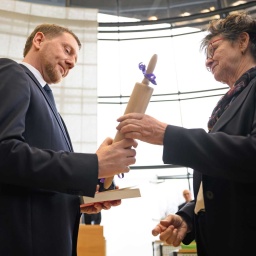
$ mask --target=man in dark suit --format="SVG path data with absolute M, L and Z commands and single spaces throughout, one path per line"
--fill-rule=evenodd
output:
M 67 130 L 57 111 L 48 85 L 44 88 L 45 84 L 55 84 L 68 75 L 69 70 L 73 68 L 77 60 L 77 55 L 81 45 L 79 40 L 73 32 L 67 29 L 56 25 L 42 24 L 35 29 L 27 40 L 24 51 L 24 60 L 20 65 L 9 59 L 0 59 L 0 210 L 0 255 L 17 256 L 75 256 L 80 214 L 80 195 L 93 197 L 97 188 L 98 179 L 129 171 L 128 166 L 135 163 L 135 150 L 132 148 L 138 146 L 134 140 L 127 139 L 112 144 L 113 140 L 108 138 L 103 142 L 95 154 L 74 153 Z M 96 213 L 122 203 L 118 200 L 102 204 L 98 203 L 83 209 L 85 213 Z

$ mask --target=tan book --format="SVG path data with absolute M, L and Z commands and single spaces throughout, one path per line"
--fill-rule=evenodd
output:
M 134 198 L 141 197 L 140 191 L 139 188 L 132 188 L 128 187 L 126 188 L 118 189 L 101 192 L 96 193 L 94 198 L 90 197 L 83 196 L 82 199 L 81 207 L 85 206 L 90 205 L 97 202 L 111 201 L 115 200 L 124 199 Z

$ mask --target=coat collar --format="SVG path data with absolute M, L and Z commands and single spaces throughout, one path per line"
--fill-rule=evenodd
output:
M 211 133 L 218 131 L 230 121 L 233 117 L 239 110 L 242 104 L 243 104 L 251 90 L 254 83 L 255 83 L 256 79 L 256 77 L 253 79 L 252 79 L 250 83 L 246 87 L 233 102 L 231 106 L 233 106 L 226 109 L 226 110 L 221 116 L 214 126 L 213 127 L 211 131 Z

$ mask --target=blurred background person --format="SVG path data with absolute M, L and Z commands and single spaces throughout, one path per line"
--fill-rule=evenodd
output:
M 99 213 L 93 214 L 91 214 L 83 213 L 82 218 L 82 223 L 86 224 L 87 225 L 99 225 L 101 222 L 101 218 L 102 216 L 100 211 Z
M 190 202 L 192 200 L 192 196 L 190 190 L 186 189 L 183 191 L 183 196 L 185 200 L 185 202 L 184 202 L 178 206 L 178 210 L 180 210 L 185 204 L 186 206 L 186 203 Z

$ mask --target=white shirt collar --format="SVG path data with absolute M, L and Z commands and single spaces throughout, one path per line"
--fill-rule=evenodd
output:
M 44 87 L 46 83 L 41 74 L 38 70 L 31 65 L 27 63 L 22 61 L 21 64 L 27 67 L 33 74 L 41 85 L 43 87 Z

